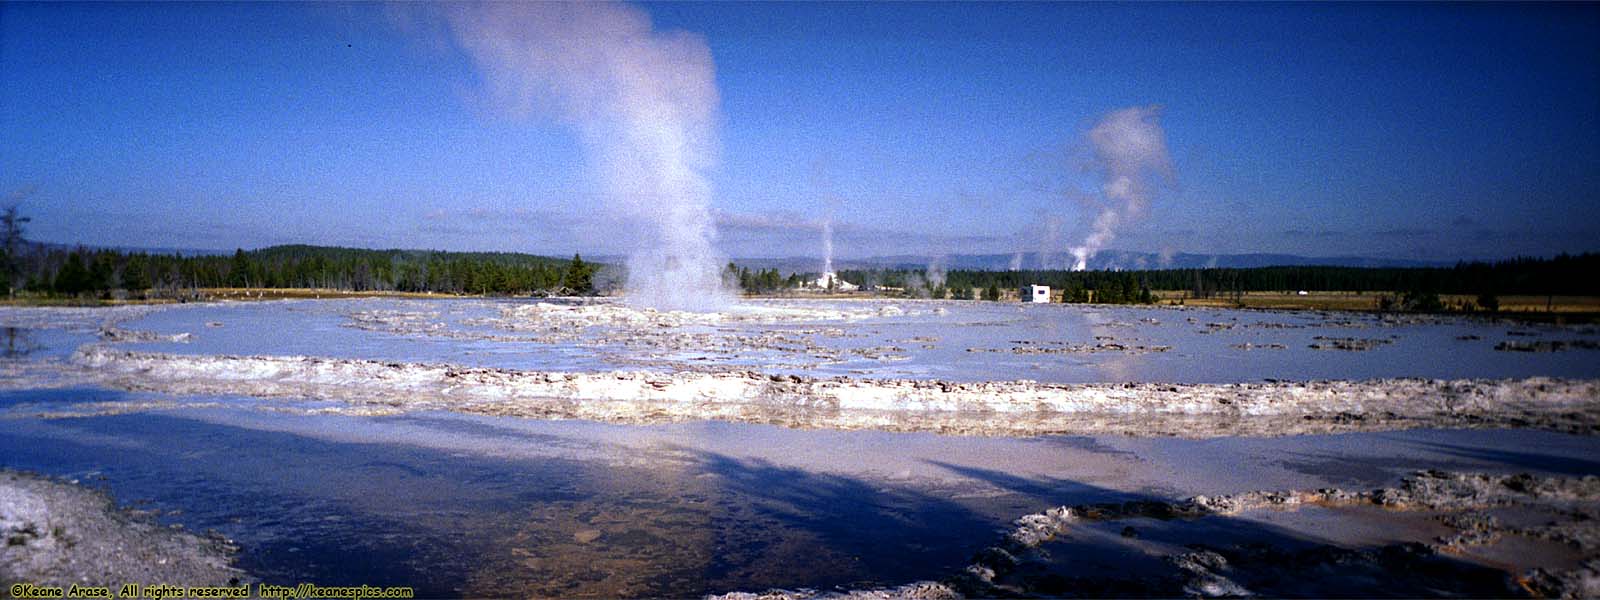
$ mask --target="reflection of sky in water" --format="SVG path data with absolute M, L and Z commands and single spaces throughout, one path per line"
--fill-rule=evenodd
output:
M 243 544 L 242 566 L 270 581 L 416 585 L 422 595 L 683 596 L 742 589 L 888 585 L 951 574 L 1017 516 L 1058 505 L 1142 498 L 1172 500 L 1192 495 L 1325 486 L 1371 489 L 1420 468 L 1574 473 L 1595 471 L 1596 439 L 1534 431 L 1424 431 L 1289 438 L 1192 440 L 1098 437 L 1004 439 L 876 432 L 806 431 L 734 423 L 690 423 L 644 427 L 442 414 L 366 417 L 283 413 L 276 408 L 315 408 L 318 404 L 226 398 L 180 398 L 90 390 L 0 392 L 0 407 L 36 402 L 173 400 L 195 408 L 56 420 L 6 418 L 0 432 L 0 465 L 69 476 L 109 489 L 120 502 L 166 511 L 162 518 L 198 530 L 214 528 Z M 1242 531 L 1240 523 L 1221 523 L 1223 530 Z
M 0 360 L 64 360 L 79 345 L 92 341 L 97 338 L 89 334 L 49 328 L 0 327 Z
M 37 334 L 30 329 L 15 327 L 0 327 L 0 359 L 18 359 L 23 358 L 43 347 L 35 338 Z
M 695 443 L 696 431 L 676 431 L 655 447 L 630 447 L 625 455 L 609 444 L 578 440 L 584 427 L 527 425 L 514 420 L 444 416 L 394 418 L 305 417 L 211 409 L 50 421 L 14 420 L 0 434 L 4 466 L 65 474 L 108 487 L 120 500 L 171 512 L 164 518 L 197 529 L 215 528 L 244 545 L 240 566 L 272 582 L 415 585 L 422 595 L 676 596 L 774 586 L 884 585 L 956 569 L 991 538 L 1000 518 L 926 487 L 911 483 L 800 469 Z M 1023 509 L 1008 503 L 992 512 L 1009 514 Z
M 1594 330 L 1452 319 L 1423 323 L 1388 323 L 1373 315 L 950 302 L 891 302 L 763 301 L 760 308 L 819 310 L 816 319 L 746 320 L 676 326 L 598 324 L 557 329 L 561 336 L 496 327 L 502 307 L 532 304 L 523 300 L 413 300 L 373 299 L 235 304 L 162 311 L 124 323 L 124 327 L 166 334 L 193 333 L 190 342 L 128 343 L 124 347 L 177 353 L 303 355 L 445 363 L 537 370 L 675 369 L 716 366 L 811 374 L 973 380 L 1233 382 L 1273 379 L 1360 379 L 1386 377 L 1489 378 L 1531 376 L 1594 377 L 1600 374 L 1597 351 L 1580 349 L 1551 353 L 1494 351 L 1500 341 L 1600 339 Z M 399 331 L 372 331 L 353 328 L 352 313 L 395 311 L 413 316 Z M 1376 346 L 1366 351 L 1318 350 L 1319 337 L 1376 340 Z M 890 306 L 906 311 L 903 315 L 880 315 L 880 310 Z

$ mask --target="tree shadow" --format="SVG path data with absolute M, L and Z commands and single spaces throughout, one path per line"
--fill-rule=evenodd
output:
M 55 389 L 0 390 L 0 407 L 29 406 L 42 408 L 55 407 L 64 407 L 76 404 L 107 402 L 114 402 L 129 399 L 130 395 L 125 392 L 96 388 L 59 388 Z
M 1041 508 L 1070 504 L 1081 504 L 1120 501 L 1152 501 L 1160 499 L 1146 494 L 1116 490 L 1082 483 L 1071 479 L 1048 477 L 1030 478 L 995 470 L 958 465 L 936 460 L 925 460 L 924 462 L 973 480 L 980 481 L 1005 491 L 1023 496 L 1042 504 Z
M 1356 452 L 1278 450 L 1276 463 L 1287 469 L 1314 476 L 1338 485 L 1367 487 L 1389 485 L 1408 473 L 1425 469 L 1456 471 L 1490 471 L 1501 472 L 1518 470 L 1556 475 L 1579 476 L 1600 474 L 1600 461 L 1552 452 L 1533 452 L 1438 441 L 1418 435 L 1391 435 L 1376 436 L 1374 444 L 1392 450 L 1374 454 L 1370 449 Z M 1510 435 L 1523 436 L 1500 441 L 1494 445 L 1534 445 L 1542 435 L 1556 435 L 1543 432 L 1515 431 Z
M 1462 561 L 1415 543 L 1375 547 L 1344 547 L 1315 535 L 1244 517 L 1184 513 L 1178 500 L 1115 490 L 1062 478 L 1021 476 L 999 471 L 928 461 L 953 472 L 1035 500 L 1072 505 L 1076 516 L 1059 535 L 1036 545 L 1019 545 L 1009 523 L 996 523 L 953 501 L 918 490 L 713 455 L 703 455 L 705 468 L 724 476 L 726 492 L 758 498 L 766 516 L 812 535 L 812 552 L 846 551 L 860 557 L 871 576 L 850 581 L 815 575 L 800 586 L 883 587 L 923 580 L 942 580 L 964 593 L 977 596 L 1164 597 L 1195 595 L 1200 586 L 1227 581 L 1253 593 L 1288 597 L 1519 596 L 1506 572 Z M 976 581 L 968 571 L 969 564 L 996 572 L 988 582 Z M 952 559 L 968 552 L 967 563 L 951 568 Z M 744 586 L 710 591 L 760 589 Z M 972 538 L 987 529 L 989 538 Z
M 726 538 L 717 541 L 720 551 L 707 568 L 707 582 L 720 591 L 770 587 L 885 586 L 963 567 L 974 552 L 990 542 L 1003 524 L 982 516 L 969 507 L 928 490 L 905 485 L 776 465 L 763 459 L 742 459 L 711 452 L 695 451 L 695 471 L 713 475 L 713 491 L 728 510 L 716 518 L 738 522 Z M 805 568 L 787 569 L 797 564 L 810 565 Z
M 1312 476 L 1339 486 L 1347 486 L 1364 489 L 1391 484 L 1407 473 L 1422 469 L 1470 470 L 1478 466 L 1464 461 L 1430 460 L 1411 458 L 1402 461 L 1392 457 L 1346 454 L 1327 452 L 1309 452 L 1279 451 L 1276 463 L 1286 469 Z
M 1502 449 L 1480 448 L 1442 442 L 1419 440 L 1406 440 L 1409 444 L 1447 455 L 1500 465 L 1507 465 L 1526 470 L 1575 476 L 1600 475 L 1600 461 L 1548 453 L 1526 452 Z
M 1119 449 L 1104 443 L 1094 436 L 1082 435 L 1061 435 L 1038 438 L 1042 443 L 1109 456 L 1113 456 L 1135 460 L 1141 460 L 1137 452 Z

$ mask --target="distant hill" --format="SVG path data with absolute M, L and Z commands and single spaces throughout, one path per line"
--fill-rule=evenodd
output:
M 166 247 L 104 246 L 51 242 L 32 242 L 43 248 L 56 250 L 69 251 L 78 249 L 99 250 L 108 250 L 128 254 L 141 254 L 170 256 L 174 255 L 190 257 L 201 256 L 217 256 L 231 254 L 233 250 L 202 249 L 198 248 Z
M 428 260 L 485 262 L 503 265 L 565 267 L 570 259 L 521 253 L 501 252 L 465 252 L 405 249 L 365 249 L 325 246 L 303 245 L 280 245 L 245 251 L 246 255 L 259 260 L 271 260 L 320 258 L 330 260 L 368 259 L 381 258 L 393 261 L 424 261 Z M 231 250 L 222 254 L 232 254 Z
M 1353 256 L 1314 257 L 1286 254 L 1257 253 L 1235 254 L 1202 254 L 1178 253 L 1163 259 L 1160 254 L 1114 250 L 1101 251 L 1088 263 L 1089 270 L 1114 270 L 1210 268 L 1252 268 L 1274 266 L 1329 266 L 1378 268 L 1449 267 L 1457 261 L 1429 261 Z M 436 257 L 447 260 L 470 259 L 519 264 L 564 264 L 567 257 L 555 257 L 513 252 L 469 252 L 411 249 L 366 249 L 296 244 L 265 247 L 245 252 L 258 256 L 347 256 L 353 253 L 371 256 L 386 255 L 392 258 Z M 915 255 L 893 255 L 834 260 L 835 269 L 925 269 L 936 259 L 944 269 L 1009 270 L 1019 255 L 1009 254 L 955 254 L 938 257 Z M 733 262 L 752 269 L 777 269 L 783 274 L 821 272 L 822 260 L 814 255 L 776 258 L 735 258 Z M 46 247 L 64 250 L 79 248 L 159 255 L 202 256 L 232 255 L 233 250 L 159 247 L 90 246 L 43 242 Z M 1040 252 L 1021 253 L 1020 269 L 1069 269 L 1074 258 L 1067 252 L 1051 253 L 1041 259 Z M 627 256 L 609 255 L 584 256 L 587 262 L 618 265 L 626 264 Z
M 1098 253 L 1087 265 L 1090 270 L 1184 269 L 1189 268 L 1251 268 L 1273 266 L 1330 266 L 1376 268 L 1445 267 L 1454 265 L 1455 261 L 1425 261 L 1352 256 L 1320 257 L 1265 253 L 1209 255 L 1182 253 L 1171 255 L 1164 260 L 1160 254 L 1109 250 Z M 853 259 L 835 259 L 835 270 L 860 269 L 924 269 L 936 261 L 935 257 L 911 255 L 892 255 Z M 1002 271 L 1012 269 L 1018 254 L 953 254 L 937 258 L 937 263 L 947 270 L 958 269 Z M 822 260 L 818 257 L 788 257 L 784 258 L 739 258 L 733 262 L 754 269 L 776 269 L 784 273 L 821 271 Z M 1066 252 L 1049 254 L 1041 259 L 1039 253 L 1021 253 L 1020 269 L 1069 269 L 1074 258 Z
M 515 252 L 473 252 L 418 249 L 377 249 L 301 244 L 287 244 L 245 250 L 246 254 L 256 258 L 302 258 L 319 257 L 327 259 L 344 259 L 352 257 L 386 257 L 393 260 L 402 259 L 483 260 L 505 264 L 542 264 L 563 266 L 570 260 L 570 256 L 557 257 Z M 80 249 L 95 251 L 112 251 L 124 254 L 138 254 L 168 256 L 199 257 L 232 256 L 237 249 L 210 249 L 171 247 L 108 246 L 49 242 L 32 242 L 43 248 L 68 252 Z M 592 259 L 586 257 L 584 261 L 592 263 L 622 263 L 623 257 L 604 257 Z
M 316 288 L 358 291 L 387 291 L 519 295 L 557 293 L 588 293 L 594 290 L 600 265 L 587 261 L 505 252 L 454 252 L 396 249 L 367 249 L 301 245 L 283 245 L 250 250 L 195 255 L 142 249 L 132 252 L 116 249 L 40 244 L 38 252 L 26 252 L 20 266 L 25 292 L 76 297 L 88 294 L 103 296 L 114 290 L 142 293 L 152 289 L 169 294 L 200 288 Z M 9 286 L 0 288 L 0 294 L 9 293 Z

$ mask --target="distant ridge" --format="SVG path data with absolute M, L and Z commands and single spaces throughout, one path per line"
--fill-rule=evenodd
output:
M 1351 256 L 1315 257 L 1274 253 L 1212 254 L 1177 253 L 1163 259 L 1159 253 L 1106 250 L 1090 260 L 1087 268 L 1093 270 L 1119 270 L 1214 268 L 1253 268 L 1275 266 L 1329 266 L 1371 268 L 1417 268 L 1454 266 L 1459 261 L 1433 261 Z M 891 255 L 862 258 L 835 258 L 835 270 L 862 269 L 925 269 L 936 259 L 944 269 L 987 270 L 996 271 L 1009 270 L 1018 254 L 954 254 L 939 256 Z M 291 252 L 356 251 L 394 254 L 431 254 L 460 256 L 555 259 L 560 257 L 528 253 L 386 248 L 381 249 L 297 244 L 287 244 L 250 249 L 245 252 L 273 254 Z M 45 247 L 68 250 L 79 248 L 162 255 L 201 256 L 231 255 L 235 249 L 109 246 L 37 242 Z M 784 273 L 820 272 L 822 259 L 813 255 L 776 258 L 736 258 L 731 260 L 741 266 L 756 269 L 776 269 Z M 1070 268 L 1074 257 L 1065 252 L 1051 253 L 1041 259 L 1040 252 L 1022 252 L 1020 268 L 1026 270 L 1062 270 Z M 584 257 L 591 263 L 626 264 L 626 255 L 597 254 Z
M 1457 261 L 1429 261 L 1352 256 L 1318 257 L 1263 253 L 1209 255 L 1182 253 L 1171 255 L 1164 260 L 1160 254 L 1110 250 L 1102 252 L 1088 262 L 1090 270 L 1117 270 L 1215 268 L 1251 268 L 1275 266 L 1330 266 L 1372 268 L 1413 268 L 1454 266 Z M 924 269 L 935 261 L 946 270 L 1010 270 L 1018 254 L 953 254 L 940 257 L 909 255 L 894 255 L 852 259 L 834 259 L 835 269 Z M 822 260 L 817 257 L 787 257 L 783 258 L 747 258 L 733 259 L 738 265 L 759 269 L 775 268 L 782 272 L 814 272 L 820 270 Z M 1068 269 L 1072 266 L 1073 257 L 1065 252 L 1049 254 L 1041 259 L 1039 252 L 1021 253 L 1020 268 L 1026 270 Z
M 448 259 L 463 258 L 498 258 L 512 260 L 526 260 L 565 263 L 568 258 L 517 252 L 485 251 L 459 251 L 424 249 L 388 248 L 370 248 L 301 244 L 282 244 L 242 250 L 252 256 L 312 255 L 329 256 L 350 254 L 404 256 L 408 257 L 435 256 Z M 112 251 L 128 254 L 140 254 L 169 256 L 176 255 L 187 257 L 226 256 L 234 254 L 237 249 L 208 249 L 165 247 L 110 246 L 48 242 L 33 242 L 47 249 L 70 251 L 80 249 L 95 251 Z
M 105 246 L 101 245 L 75 244 L 52 242 L 30 242 L 49 249 L 72 250 L 81 248 L 93 251 L 107 250 L 130 254 L 137 253 L 151 255 L 178 255 L 187 257 L 202 256 L 213 256 L 231 254 L 233 250 L 206 249 L 194 248 L 168 247 Z

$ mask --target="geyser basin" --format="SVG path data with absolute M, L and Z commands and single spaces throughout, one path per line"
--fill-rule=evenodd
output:
M 773 588 L 881 588 L 961 574 L 1019 518 L 1064 505 L 1111 502 L 1180 505 L 1188 496 L 1391 485 L 1418 468 L 1578 477 L 1598 472 L 1596 438 L 1526 428 L 1592 433 L 1597 419 L 1592 350 L 1521 354 L 1493 349 L 1501 340 L 1595 340 L 1594 330 L 1452 320 L 1400 320 L 1354 315 L 895 301 L 756 301 L 715 312 L 654 311 L 605 300 L 454 300 L 278 302 L 96 311 L 0 310 L 0 317 L 28 330 L 29 350 L 0 361 L 0 465 L 71 476 L 192 529 L 214 528 L 241 543 L 240 567 L 264 581 L 412 585 L 423 595 L 678 596 Z M 1373 512 L 1340 510 L 1294 517 L 1251 513 L 1156 524 L 1139 515 L 1039 542 L 1040 551 L 1086 553 L 1088 562 L 1118 562 L 1133 548 L 1172 549 L 1216 529 L 1249 533 L 1232 541 L 1270 546 L 1266 559 L 1219 548 L 1245 570 L 1240 585 L 1265 585 L 1305 551 L 1365 562 L 1395 540 L 1318 534 L 1318 530 L 1383 531 Z M 1535 567 L 1576 574 L 1593 550 L 1512 533 L 1449 566 L 1484 582 Z M 1042 559 L 986 581 L 1040 593 L 1082 573 Z M 1157 557 L 1140 563 L 1161 586 L 1200 572 Z M 1091 436 L 1007 438 L 934 435 L 931 431 L 985 435 L 1077 431 Z M 1438 524 L 1419 512 L 1406 522 L 1422 531 Z M 1422 432 L 1426 425 L 1488 429 Z M 1495 376 L 1459 382 L 1417 377 Z M 1212 573 L 1208 556 L 1184 558 Z M 1371 573 L 1402 572 L 1379 560 Z M 1343 373 L 1363 380 L 1317 381 Z
M 20 371 L 8 386 L 28 388 L 80 385 L 161 392 L 336 400 L 358 415 L 430 410 L 639 423 L 694 419 L 721 419 L 806 427 L 934 431 L 991 435 L 1141 432 L 1148 435 L 1264 435 L 1434 427 L 1530 426 L 1563 431 L 1590 431 L 1600 420 L 1588 349 L 1549 354 L 1495 350 L 1504 324 L 1451 320 L 1397 320 L 1366 316 L 930 302 L 758 301 L 715 312 L 659 311 L 608 301 L 374 300 L 233 305 L 160 311 L 99 326 L 101 342 L 83 345 L 68 357 Z M 1593 330 L 1520 328 L 1516 339 L 1593 339 Z M 1391 377 L 1456 377 L 1555 375 L 1580 379 L 1439 380 Z M 1337 370 L 1351 376 L 1392 378 L 1319 382 Z M 1200 377 L 1222 383 L 1173 383 Z M 1456 361 L 1436 360 L 1445 349 Z
M 1164 308 L 1126 308 L 941 301 L 746 301 L 715 312 L 656 311 L 609 300 L 371 300 L 257 303 L 164 309 L 120 322 L 121 328 L 168 336 L 191 334 L 185 341 L 116 344 L 117 348 L 175 354 L 301 356 L 368 359 L 561 372 L 758 370 L 762 373 L 971 381 L 1227 383 L 1283 380 L 1421 378 L 1596 377 L 1596 351 L 1580 349 L 1549 353 L 1508 352 L 1494 348 L 1503 341 L 1600 340 L 1597 330 L 1450 318 Z

